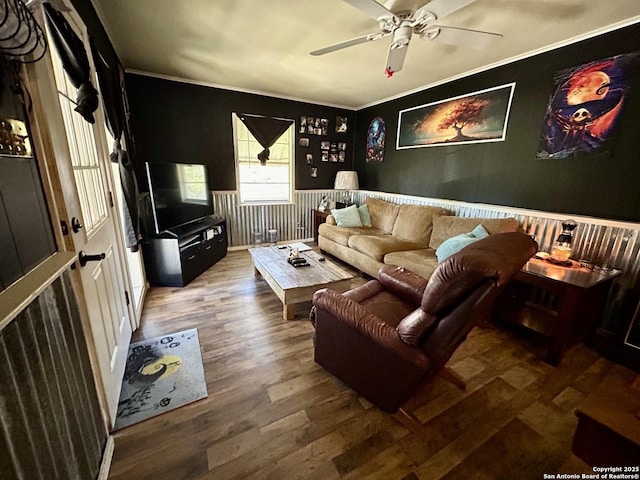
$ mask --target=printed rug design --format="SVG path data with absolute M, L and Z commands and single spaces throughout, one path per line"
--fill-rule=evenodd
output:
M 115 425 L 115 430 L 120 429 L 203 398 L 208 397 L 197 329 L 191 329 L 130 344 L 122 386 Z

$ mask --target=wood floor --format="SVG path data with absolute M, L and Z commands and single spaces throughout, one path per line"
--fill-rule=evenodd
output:
M 499 328 L 475 329 L 448 364 L 469 382 L 466 393 L 438 377 L 410 401 L 408 407 L 425 425 L 430 437 L 422 441 L 387 414 L 382 413 L 313 362 L 312 326 L 306 318 L 310 304 L 298 307 L 295 321 L 282 320 L 282 305 L 262 279 L 255 276 L 247 251 L 233 252 L 185 288 L 153 288 L 147 297 L 141 328 L 134 336 L 134 341 L 191 328 L 198 328 L 209 397 L 115 433 L 115 451 L 109 479 L 134 479 L 365 479 L 542 479 L 544 473 L 590 473 L 591 469 L 570 454 L 570 445 L 576 421 L 572 411 L 606 376 L 632 377 L 634 373 L 603 358 L 583 344 L 570 349 L 556 369 L 542 361 L 543 347 L 522 332 Z M 358 277 L 353 284 L 365 282 Z

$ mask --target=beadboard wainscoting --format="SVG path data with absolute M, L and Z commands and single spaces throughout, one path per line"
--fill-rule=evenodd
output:
M 553 243 L 562 229 L 562 221 L 571 218 L 578 223 L 574 236 L 572 258 L 587 261 L 599 267 L 620 269 L 623 273 L 615 282 L 606 305 L 601 329 L 607 332 L 620 332 L 621 324 L 625 327 L 624 341 L 628 346 L 640 350 L 640 344 L 627 342 L 632 330 L 639 319 L 631 320 L 638 302 L 638 290 L 640 283 L 640 223 L 624 222 L 560 213 L 556 213 L 501 206 L 360 190 L 352 192 L 354 201 L 360 205 L 368 195 L 396 203 L 433 205 L 443 208 L 458 216 L 487 218 L 516 217 L 524 231 L 534 237 L 538 243 L 541 251 L 550 251 Z M 294 202 L 290 204 L 258 205 L 241 205 L 236 191 L 213 192 L 215 214 L 228 218 L 229 244 L 231 248 L 245 248 L 253 244 L 253 232 L 261 232 L 263 241 L 267 242 L 267 230 L 272 229 L 278 230 L 278 241 L 311 240 L 313 236 L 312 210 L 318 206 L 323 196 L 334 201 L 340 201 L 344 191 L 328 190 L 303 190 L 295 192 Z

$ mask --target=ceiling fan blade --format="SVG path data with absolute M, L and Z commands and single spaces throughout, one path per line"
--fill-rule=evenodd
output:
M 408 44 L 403 45 L 394 47 L 395 43 L 392 43 L 389 48 L 385 72 L 389 78 L 395 73 L 401 70 L 405 59 L 408 48 Z
M 450 45 L 454 45 L 477 49 L 481 49 L 485 48 L 491 43 L 503 37 L 501 34 L 459 28 L 439 26 L 434 25 L 425 30 L 420 34 L 421 38 L 425 38 L 436 42 Z
M 433 0 L 428 3 L 416 11 L 413 17 L 419 19 L 424 16 L 430 17 L 429 13 L 434 14 L 436 19 L 440 19 L 474 2 L 476 0 Z M 426 18 L 426 21 L 432 21 L 434 18 Z
M 391 33 L 373 33 L 367 35 L 342 42 L 335 44 L 331 46 L 310 52 L 310 55 L 317 56 L 323 55 L 329 53 L 352 46 L 356 45 L 370 41 L 375 41 L 388 35 Z
M 374 0 L 343 0 L 347 3 L 369 15 L 378 20 L 382 18 L 396 18 L 395 14 L 387 9 L 379 3 Z

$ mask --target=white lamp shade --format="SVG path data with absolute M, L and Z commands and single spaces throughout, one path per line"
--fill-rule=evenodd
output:
M 358 175 L 356 171 L 338 171 L 336 177 L 335 182 L 334 189 L 339 190 L 355 190 L 359 189 Z

